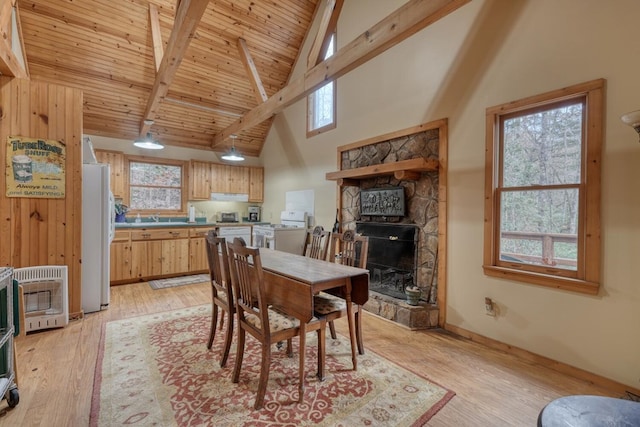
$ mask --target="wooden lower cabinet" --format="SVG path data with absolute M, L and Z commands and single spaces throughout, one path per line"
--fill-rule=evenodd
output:
M 190 263 L 189 268 L 192 273 L 199 272 L 205 272 L 209 270 L 206 248 L 206 235 L 212 229 L 206 228 L 195 228 L 190 230 Z
M 148 229 L 122 230 L 116 231 L 116 235 L 111 245 L 111 282 L 116 284 L 174 275 L 208 271 L 208 265 L 205 236 L 211 228 L 195 227 L 191 229 L 186 228 L 174 229 Z
M 131 249 L 130 232 L 125 230 L 116 231 L 110 247 L 110 281 L 115 282 L 128 280 L 132 278 L 131 271 Z
M 132 277 L 135 278 L 140 279 L 162 275 L 162 240 L 155 240 L 153 241 L 132 241 L 131 246 L 131 251 Z
M 180 273 L 189 273 L 189 238 L 180 238 L 182 239 L 168 240 L 163 240 L 161 249 L 162 263 L 162 275 L 168 275 Z

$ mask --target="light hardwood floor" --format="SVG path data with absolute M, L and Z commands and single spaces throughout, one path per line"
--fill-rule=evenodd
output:
M 455 392 L 456 396 L 430 420 L 429 426 L 535 426 L 538 413 L 545 404 L 557 397 L 572 394 L 590 394 L 621 397 L 618 393 L 557 372 L 549 368 L 532 363 L 439 330 L 411 331 L 364 312 L 363 331 L 366 351 L 373 351 L 426 376 L 433 381 Z M 84 319 L 72 321 L 66 328 L 33 333 L 16 339 L 20 404 L 9 410 L 4 399 L 0 404 L 0 426 L 88 426 L 95 366 L 103 325 L 109 321 L 151 313 L 176 309 L 210 302 L 209 284 L 191 285 L 161 290 L 152 290 L 146 282 L 112 287 L 110 309 L 86 315 Z M 336 322 L 337 330 L 346 335 L 347 327 L 343 318 Z

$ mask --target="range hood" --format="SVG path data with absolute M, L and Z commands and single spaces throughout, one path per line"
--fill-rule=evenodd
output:
M 249 198 L 248 194 L 234 193 L 220 193 L 212 192 L 210 198 L 211 201 L 223 201 L 244 202 L 248 202 L 248 198 Z

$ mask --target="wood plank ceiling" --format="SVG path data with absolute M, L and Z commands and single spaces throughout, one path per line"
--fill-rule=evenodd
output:
M 313 19 L 318 0 L 210 0 L 199 22 L 195 26 L 195 33 L 184 51 L 177 50 L 166 58 L 169 64 L 183 53 L 182 60 L 165 90 L 167 95 L 162 97 L 164 81 L 159 82 L 160 101 L 152 112 L 154 122 L 149 128 L 142 121 L 149 116 L 149 105 L 161 59 L 154 57 L 154 45 L 151 23 L 156 9 L 162 44 L 155 47 L 167 51 L 180 1 L 174 0 L 18 0 L 20 22 L 30 78 L 82 89 L 84 94 L 84 133 L 109 137 L 134 140 L 149 129 L 153 137 L 166 145 L 211 150 L 215 137 L 264 100 L 285 87 Z M 259 156 L 272 120 L 267 120 L 237 133 L 236 148 L 247 156 Z M 226 138 L 215 146 L 215 151 L 224 152 L 231 146 L 231 140 Z M 248 52 L 250 63 L 242 59 L 242 52 Z M 259 78 L 260 85 L 256 86 L 255 75 Z

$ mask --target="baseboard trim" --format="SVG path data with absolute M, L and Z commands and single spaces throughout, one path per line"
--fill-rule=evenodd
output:
M 506 353 L 514 355 L 524 360 L 544 366 L 562 373 L 615 391 L 623 397 L 628 391 L 636 394 L 640 394 L 640 389 L 624 384 L 590 372 L 531 352 L 484 336 L 459 327 L 451 324 L 445 323 L 444 328 L 447 331 L 494 349 L 502 351 Z

